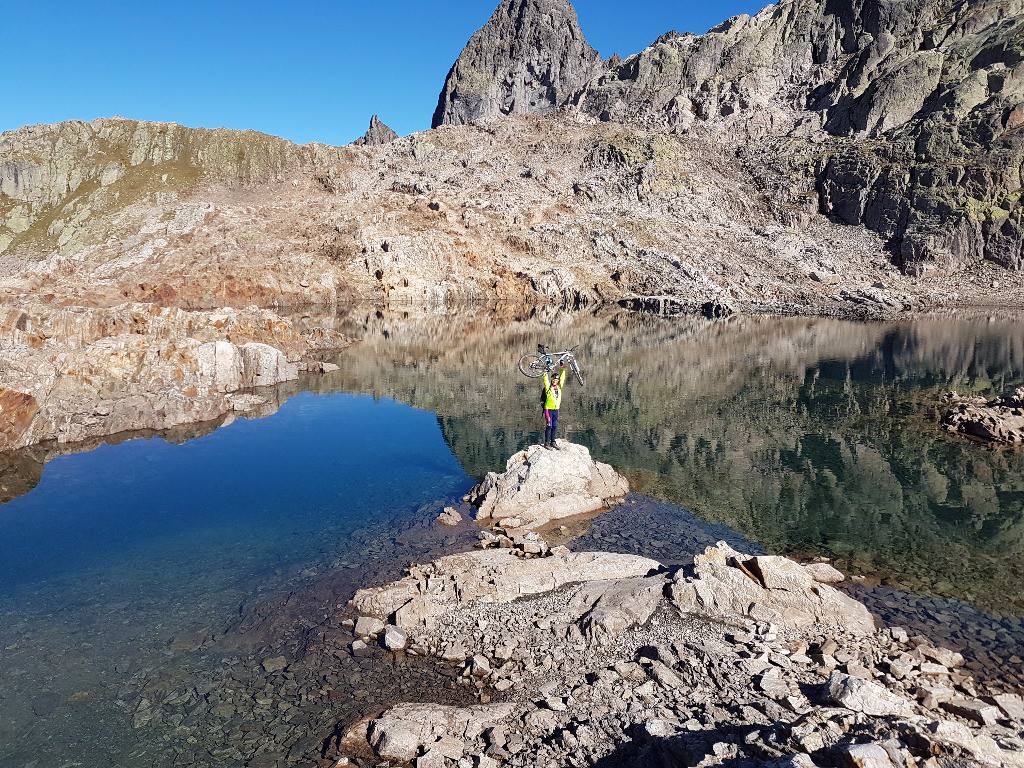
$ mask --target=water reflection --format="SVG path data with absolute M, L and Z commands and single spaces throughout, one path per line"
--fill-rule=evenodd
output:
M 1021 614 L 1024 604 L 1019 588 L 1024 537 L 1024 452 L 991 450 L 944 434 L 933 422 L 934 395 L 950 388 L 993 396 L 1024 381 L 1024 323 L 940 319 L 897 324 L 864 324 L 812 319 L 741 318 L 725 323 L 686 318 L 673 320 L 620 314 L 529 318 L 498 323 L 487 317 L 451 321 L 369 318 L 358 331 L 365 340 L 342 357 L 343 370 L 320 382 L 319 387 L 383 393 L 436 413 L 448 443 L 471 475 L 501 468 L 506 457 L 541 435 L 535 385 L 515 372 L 517 357 L 538 343 L 579 344 L 588 386 L 568 388 L 561 423 L 570 436 L 630 475 L 636 489 L 689 507 L 709 521 L 724 523 L 775 552 L 834 555 L 845 567 L 917 590 L 962 598 L 993 611 Z

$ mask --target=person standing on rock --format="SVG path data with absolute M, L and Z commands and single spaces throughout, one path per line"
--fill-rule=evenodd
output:
M 545 423 L 545 429 L 544 446 L 557 450 L 556 439 L 556 434 L 563 387 L 566 379 L 566 369 L 562 363 L 558 377 L 552 379 L 549 373 L 545 373 L 542 380 L 544 401 L 543 408 Z

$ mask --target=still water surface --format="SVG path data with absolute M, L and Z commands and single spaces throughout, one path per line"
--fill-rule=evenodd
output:
M 172 762 L 154 743 L 174 744 L 174 732 L 149 725 L 133 731 L 124 701 L 134 706 L 141 670 L 165 675 L 179 663 L 167 644 L 184 633 L 219 634 L 255 596 L 299 589 L 333 567 L 361 572 L 369 563 L 400 558 L 392 532 L 415 519 L 430 502 L 458 498 L 478 475 L 501 467 L 510 453 L 540 438 L 537 385 L 517 375 L 514 362 L 538 343 L 578 344 L 587 387 L 569 386 L 563 406 L 562 431 L 629 475 L 635 488 L 670 503 L 642 511 L 621 510 L 595 527 L 596 544 L 682 560 L 693 546 L 696 521 L 681 508 L 761 545 L 768 551 L 836 557 L 842 566 L 867 576 L 879 594 L 948 598 L 946 603 L 920 603 L 924 617 L 960 605 L 987 621 L 986 653 L 1013 657 L 1010 639 L 1024 610 L 1019 587 L 1024 543 L 1024 454 L 990 449 L 945 435 L 934 423 L 936 394 L 951 388 L 994 396 L 1024 382 L 1024 323 L 943 320 L 871 325 L 807 319 L 743 318 L 727 323 L 614 315 L 537 317 L 497 322 L 492 318 L 367 318 L 346 329 L 365 340 L 338 358 L 342 371 L 303 383 L 304 390 L 267 419 L 242 420 L 180 445 L 149 438 L 52 459 L 41 474 L 25 456 L 10 462 L 0 481 L 37 487 L 0 508 L 0 763 L 4 768 L 80 757 L 83 765 Z M 202 744 L 178 753 L 177 764 L 188 764 Z

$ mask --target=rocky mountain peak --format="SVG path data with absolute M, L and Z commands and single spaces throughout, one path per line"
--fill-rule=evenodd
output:
M 601 57 L 587 42 L 580 28 L 575 10 L 568 0 L 503 0 L 487 24 L 472 36 L 448 75 L 433 120 L 433 127 L 448 124 L 464 124 L 508 114 L 541 114 L 549 112 L 564 104 L 604 67 Z
M 352 143 L 357 146 L 378 146 L 394 142 L 399 136 L 396 132 L 380 120 L 375 113 L 371 118 L 368 130 L 364 135 Z

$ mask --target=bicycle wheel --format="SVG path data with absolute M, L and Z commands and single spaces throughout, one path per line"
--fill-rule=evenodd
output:
M 580 371 L 577 363 L 574 358 L 571 358 L 569 362 L 570 362 L 570 366 L 576 378 L 581 386 L 584 386 L 584 381 Z
M 541 378 L 548 370 L 545 359 L 540 356 L 535 354 L 527 354 L 522 357 L 519 362 L 519 369 L 522 374 L 531 378 Z

